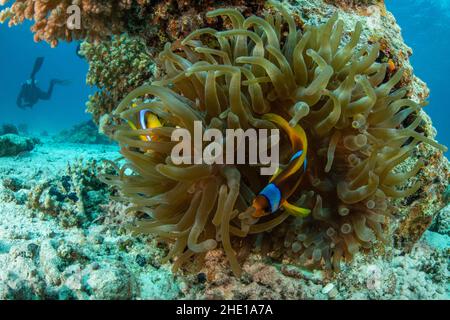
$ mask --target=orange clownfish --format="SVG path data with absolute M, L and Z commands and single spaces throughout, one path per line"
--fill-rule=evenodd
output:
M 162 125 L 158 117 L 154 114 L 148 109 L 144 109 L 139 112 L 139 120 L 140 128 L 144 130 L 146 129 L 153 128 L 161 127 Z M 148 135 L 144 136 L 140 136 L 141 140 L 143 140 L 152 141 L 152 137 Z M 127 121 L 132 129 L 137 130 L 137 128 L 131 121 Z
M 254 199 L 252 206 L 254 209 L 252 215 L 255 219 L 275 212 L 282 207 L 292 215 L 297 216 L 304 217 L 311 213 L 309 209 L 298 207 L 288 202 L 287 199 L 295 192 L 301 181 L 307 165 L 306 154 L 307 156 L 307 143 L 306 134 L 302 128 L 298 125 L 291 127 L 287 121 L 281 117 L 275 114 L 267 114 L 262 117 L 276 124 L 288 134 L 294 153 L 286 167 L 282 170 L 278 169 L 276 173 L 271 178 L 268 185 L 265 186 Z

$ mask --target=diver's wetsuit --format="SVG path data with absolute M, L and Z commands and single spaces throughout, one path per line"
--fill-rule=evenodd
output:
M 17 106 L 22 109 L 26 108 L 30 108 L 34 106 L 39 100 L 50 100 L 53 90 L 55 84 L 64 84 L 67 82 L 63 80 L 52 79 L 49 86 L 48 90 L 44 91 L 39 88 L 36 83 L 35 76 L 40 69 L 42 65 L 44 58 L 42 57 L 38 57 L 35 62 L 34 67 L 29 80 L 21 86 L 21 89 L 16 101 Z
M 42 90 L 36 86 L 36 81 L 33 79 L 31 83 L 28 82 L 22 85 L 21 90 L 17 98 L 16 102 L 18 107 L 21 108 L 33 107 L 39 100 L 50 100 L 54 86 L 56 84 L 55 80 L 52 80 L 48 89 L 46 92 Z

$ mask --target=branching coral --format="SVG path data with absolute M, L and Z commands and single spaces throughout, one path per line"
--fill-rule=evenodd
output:
M 426 143 L 441 149 L 445 148 L 417 131 L 421 123 L 421 105 L 405 97 L 407 89 L 398 87 L 403 73 L 401 68 L 391 76 L 386 73 L 387 64 L 377 62 L 379 43 L 357 49 L 362 27 L 358 22 L 348 41 L 343 40 L 343 22 L 334 14 L 326 24 L 298 29 L 288 9 L 277 3 L 271 3 L 278 9 L 262 18 L 255 16 L 245 18 L 235 9 L 221 9 L 210 12 L 207 17 L 223 16 L 231 20 L 232 29 L 223 31 L 207 28 L 194 31 L 181 44 L 167 45 L 159 57 L 167 76 L 159 81 L 135 89 L 118 106 L 113 115 L 126 121 L 112 129 L 114 137 L 122 146 L 121 152 L 128 162 L 123 168 L 116 167 L 120 175 L 106 175 L 104 180 L 119 187 L 123 200 L 135 204 L 130 210 L 140 217 L 133 231 L 155 234 L 175 242 L 165 260 L 176 258 L 174 265 L 175 270 L 193 257 L 201 260 L 207 252 L 221 244 L 235 274 L 240 275 L 239 249 L 251 236 L 275 229 L 286 230 L 278 239 L 275 232 L 265 241 L 272 249 L 290 251 L 302 265 L 339 270 L 341 259 L 350 259 L 363 248 L 370 248 L 379 240 L 388 241 L 386 229 L 390 214 L 390 199 L 410 196 L 420 189 L 420 183 L 409 182 L 424 164 L 420 159 L 409 172 L 397 172 L 396 167 L 410 157 L 419 143 Z M 295 205 L 310 208 L 312 212 L 309 217 L 286 220 L 290 214 L 281 210 L 271 215 L 254 219 L 249 210 L 255 196 L 267 182 L 267 177 L 259 175 L 259 168 L 247 165 L 175 165 L 170 158 L 172 147 L 171 134 L 176 127 L 186 128 L 193 134 L 193 121 L 201 121 L 204 129 L 215 128 L 223 131 L 228 128 L 272 128 L 273 124 L 262 118 L 268 112 L 277 114 L 293 125 L 298 124 L 305 129 L 309 144 L 306 176 L 291 198 Z M 148 108 L 161 119 L 164 127 L 131 129 L 128 123 L 138 123 L 140 111 Z M 286 163 L 292 155 L 288 136 L 283 135 L 280 144 L 280 161 Z M 151 141 L 141 138 L 152 135 Z
M 107 1 L 97 0 L 76 0 L 78 1 L 66 0 L 59 1 L 51 0 L 17 0 L 9 7 L 3 10 L 0 14 L 0 22 L 4 22 L 9 19 L 9 26 L 20 24 L 26 19 L 35 21 L 31 29 L 34 34 L 35 41 L 46 41 L 55 47 L 60 40 L 70 41 L 80 39 L 97 40 L 101 40 L 114 34 L 120 34 L 126 29 L 128 24 L 137 19 L 139 15 L 138 11 L 148 5 L 148 0 L 136 0 L 138 1 L 124 0 Z M 72 30 L 67 27 L 67 22 L 72 12 L 68 8 L 72 5 L 79 5 L 81 16 L 81 27 Z M 0 4 L 3 5 L 9 0 L 1 0 Z
M 262 6 L 263 0 L 230 0 L 218 1 L 208 0 L 202 1 L 180 0 L 116 0 L 112 1 L 94 0 L 16 0 L 13 4 L 0 12 L 0 22 L 9 21 L 9 26 L 21 24 L 25 20 L 34 20 L 34 24 L 31 29 L 34 34 L 35 41 L 45 41 L 56 47 L 59 41 L 86 40 L 92 42 L 109 39 L 113 35 L 119 35 L 125 32 L 135 35 L 139 34 L 148 42 L 149 47 L 158 48 L 167 41 L 179 38 L 200 27 L 204 24 L 204 13 L 207 8 L 214 8 L 226 5 L 238 6 L 243 12 L 251 7 L 252 11 Z M 82 26 L 78 29 L 68 29 L 67 22 L 72 13 L 69 9 L 72 4 L 79 7 L 81 16 L 80 21 Z M 5 5 L 9 0 L 0 0 L 0 5 Z
M 60 224 L 65 227 L 69 227 L 77 225 L 82 225 L 87 226 L 103 216 L 102 207 L 108 200 L 108 186 L 104 184 L 98 179 L 98 175 L 106 170 L 95 161 L 90 160 L 85 162 L 80 159 L 76 162 L 68 165 L 63 175 L 57 179 L 47 179 L 34 186 L 30 191 L 29 195 L 26 199 L 26 205 L 30 208 L 42 214 L 56 217 Z
M 97 127 L 93 121 L 89 121 L 74 125 L 71 129 L 62 131 L 58 134 L 53 137 L 53 141 L 61 143 L 67 143 L 90 144 L 110 144 L 112 141 L 105 136 L 99 133 Z
M 369 5 L 375 4 L 382 1 L 378 0 L 333 0 L 324 0 L 327 2 L 338 4 L 344 4 L 348 6 Z
M 138 38 L 129 36 L 125 34 L 114 38 L 109 42 L 103 42 L 98 44 L 94 44 L 89 42 L 84 42 L 81 46 L 80 53 L 89 61 L 89 69 L 86 82 L 90 85 L 100 89 L 88 98 L 87 111 L 93 115 L 95 121 L 97 122 L 102 114 L 110 113 L 125 96 L 134 88 L 143 84 L 147 81 L 152 74 L 151 69 L 153 64 L 148 54 L 146 54 L 146 45 Z

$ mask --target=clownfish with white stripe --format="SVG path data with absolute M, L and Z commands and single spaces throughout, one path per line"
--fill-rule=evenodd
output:
M 305 217 L 310 213 L 310 209 L 298 207 L 288 202 L 289 197 L 296 191 L 301 182 L 307 166 L 307 140 L 305 131 L 298 125 L 291 127 L 287 121 L 281 117 L 275 114 L 267 114 L 262 117 L 274 123 L 286 132 L 290 140 L 292 148 L 294 153 L 290 160 L 284 169 L 278 169 L 269 182 L 258 194 L 254 199 L 252 204 L 253 210 L 252 217 L 257 218 L 262 217 L 277 212 L 280 208 L 284 208 L 291 215 L 299 217 Z
M 162 124 L 158 117 L 149 110 L 151 109 L 142 109 L 139 113 L 139 123 L 140 129 L 146 130 L 147 129 L 162 127 Z M 140 139 L 144 141 L 152 141 L 152 136 L 148 135 L 142 135 L 141 134 Z M 132 129 L 136 130 L 138 129 L 134 123 L 130 121 L 128 121 L 128 123 Z

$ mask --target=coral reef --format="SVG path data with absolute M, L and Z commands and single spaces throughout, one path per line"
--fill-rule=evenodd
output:
M 221 19 L 206 19 L 205 14 L 209 9 L 226 6 L 235 7 L 247 14 L 260 11 L 264 4 L 263 0 L 188 1 L 184 0 L 160 0 L 156 1 L 140 0 L 132 1 L 118 0 L 107 2 L 95 0 L 49 2 L 41 0 L 18 0 L 0 13 L 0 22 L 9 21 L 10 26 L 20 24 L 26 19 L 34 20 L 32 30 L 36 41 L 45 41 L 55 46 L 61 41 L 86 40 L 81 51 L 90 63 L 91 69 L 87 78 L 88 84 L 97 86 L 100 90 L 91 96 L 87 104 L 87 110 L 92 113 L 97 124 L 101 116 L 109 113 L 130 90 L 148 80 L 152 73 L 149 58 L 156 56 L 163 47 L 165 42 L 181 39 L 192 31 L 205 25 L 220 26 L 224 23 Z M 69 30 L 65 24 L 68 18 L 67 9 L 73 3 L 81 8 L 81 29 Z M 0 4 L 5 5 L 8 0 L 2 0 Z M 137 35 L 138 39 L 131 37 Z
M 216 250 L 208 254 L 206 274 L 207 281 L 203 285 L 202 290 L 196 292 L 195 298 L 210 299 L 322 299 L 344 300 L 379 299 L 448 299 L 448 291 L 444 288 L 448 278 L 447 262 L 449 255 L 445 248 L 432 246 L 428 241 L 421 240 L 409 255 L 402 255 L 400 250 L 392 249 L 388 251 L 388 258 L 359 256 L 353 261 L 340 273 L 331 278 L 320 272 L 316 271 L 312 272 L 290 264 L 271 264 L 255 255 L 250 256 L 249 260 L 243 266 L 245 273 L 240 279 L 230 276 L 220 251 Z M 427 236 L 435 233 L 427 232 Z M 189 283 L 196 283 L 193 279 Z
M 109 188 L 98 179 L 98 175 L 105 172 L 101 164 L 93 160 L 83 161 L 81 158 L 70 163 L 61 171 L 59 176 L 49 175 L 45 175 L 40 179 L 38 183 L 32 184 L 21 176 L 11 175 L 2 180 L 3 188 L 3 199 L 25 206 L 35 211 L 39 217 L 45 218 L 52 217 L 65 227 L 74 226 L 87 226 L 97 219 L 101 219 L 104 214 L 102 207 L 108 203 L 109 193 Z M 24 144 L 23 151 L 28 151 L 27 144 Z M 33 141 L 32 139 L 19 137 L 28 141 Z M 46 145 L 52 143 L 51 141 L 46 141 Z
M 81 45 L 80 54 L 84 56 L 89 63 L 89 69 L 86 82 L 90 85 L 98 88 L 99 90 L 89 97 L 87 104 L 87 111 L 93 115 L 94 120 L 98 123 L 101 115 L 110 113 L 117 105 L 123 97 L 131 91 L 131 88 L 144 84 L 151 77 L 153 64 L 146 51 L 146 47 L 142 40 L 125 35 L 121 35 L 113 38 L 110 42 L 104 42 L 97 44 L 85 42 Z
M 0 283 L 0 299 L 210 299 L 214 298 L 237 299 L 251 298 L 259 299 L 449 299 L 447 280 L 448 244 L 443 243 L 442 235 L 428 231 L 408 255 L 396 249 L 389 249 L 386 255 L 375 257 L 364 255 L 358 256 L 340 273 L 331 278 L 318 271 L 311 272 L 287 263 L 279 263 L 263 258 L 257 253 L 251 254 L 243 266 L 244 276 L 239 279 L 230 273 L 222 251 L 218 249 L 211 251 L 206 257 L 205 268 L 198 274 L 182 276 L 172 274 L 168 266 L 160 264 L 162 257 L 167 254 L 168 247 L 151 235 L 131 236 L 122 228 L 129 218 L 126 214 L 126 208 L 113 200 L 102 206 L 105 216 L 83 226 L 63 227 L 59 216 L 51 216 L 39 212 L 40 208 L 30 209 L 19 198 L 26 200 L 29 191 L 47 179 L 58 189 L 63 181 L 61 177 L 67 175 L 67 162 L 72 163 L 79 179 L 85 173 L 91 174 L 93 160 L 100 164 L 101 159 L 115 159 L 117 149 L 110 146 L 102 146 L 46 143 L 38 146 L 29 158 L 3 158 L 0 162 Z M 85 159 L 81 164 L 78 159 L 80 155 Z
M 413 158 L 422 158 L 425 162 L 425 166 L 418 173 L 415 177 L 421 185 L 421 187 L 418 192 L 405 198 L 395 200 L 392 205 L 396 220 L 392 225 L 392 229 L 395 229 L 394 236 L 395 245 L 406 252 L 412 249 L 413 245 L 431 225 L 434 218 L 438 216 L 440 211 L 449 203 L 445 198 L 445 191 L 448 186 L 448 182 L 450 178 L 450 167 L 448 161 L 442 154 L 438 153 L 424 145 L 420 145 L 411 159 L 407 160 L 396 169 L 399 170 L 407 170 L 414 165 Z M 434 136 L 436 132 L 431 123 L 431 121 L 427 115 L 423 113 L 424 121 L 421 126 L 424 131 L 429 133 Z
M 18 129 L 15 125 L 11 124 L 3 124 L 0 128 L 0 135 L 11 134 L 19 134 L 19 130 Z
M 380 241 L 385 243 L 389 241 L 388 227 L 392 212 L 392 199 L 413 196 L 421 187 L 421 181 L 413 178 L 424 166 L 424 160 L 418 159 L 408 169 L 398 170 L 411 156 L 421 142 L 442 150 L 447 150 L 423 134 L 422 104 L 405 97 L 408 90 L 402 85 L 403 67 L 388 75 L 389 64 L 378 62 L 380 43 L 358 46 L 363 24 L 357 23 L 349 39 L 343 42 L 344 24 L 335 13 L 323 24 L 297 27 L 291 12 L 276 2 L 270 2 L 277 9 L 263 18 L 255 16 L 245 18 L 236 10 L 226 9 L 209 12 L 208 17 L 225 16 L 232 20 L 232 28 L 224 31 L 208 28 L 196 30 L 179 43 L 167 44 L 159 57 L 166 74 L 161 80 L 134 90 L 122 101 L 113 114 L 127 121 L 109 130 L 122 147 L 121 152 L 130 164 L 124 167 L 132 170 L 133 174 L 125 174 L 121 168 L 119 177 L 106 176 L 107 181 L 120 189 L 124 201 L 133 203 L 138 217 L 151 216 L 138 222 L 134 232 L 154 233 L 175 242 L 165 261 L 175 257 L 174 270 L 195 257 L 200 267 L 206 254 L 221 244 L 235 274 L 241 275 L 237 255 L 244 255 L 255 235 L 274 229 L 264 242 L 265 250 L 281 257 L 285 252 L 300 265 L 338 270 L 342 259 L 349 260 L 361 250 L 369 249 Z M 313 210 L 311 216 L 304 219 L 289 219 L 289 211 L 279 211 L 274 215 L 260 219 L 252 210 L 252 201 L 266 183 L 266 177 L 259 177 L 258 168 L 243 166 L 198 164 L 190 166 L 174 164 L 168 160 L 174 143 L 170 141 L 170 133 L 177 127 L 187 128 L 194 135 L 193 121 L 201 121 L 203 129 L 214 128 L 223 131 L 228 128 L 273 128 L 268 112 L 284 117 L 292 127 L 298 124 L 305 129 L 308 143 L 315 147 L 307 152 L 308 166 L 302 183 L 293 185 L 293 204 Z M 165 128 L 149 130 L 139 125 L 140 112 L 147 109 L 160 117 Z M 290 136 L 284 136 L 280 142 L 282 162 L 287 162 L 292 156 Z M 141 138 L 152 133 L 151 142 Z
M 434 218 L 434 220 L 429 229 L 429 230 L 442 234 L 446 235 L 450 237 L 450 205 L 448 205 L 442 209 Z
M 24 123 L 22 123 L 17 126 L 17 128 L 19 133 L 25 135 L 27 135 L 29 132 L 28 125 Z
M 98 42 L 109 38 L 113 35 L 119 35 L 125 32 L 143 35 L 149 45 L 157 50 L 168 40 L 174 40 L 179 38 L 202 25 L 204 21 L 204 15 L 208 8 L 221 7 L 226 5 L 239 7 L 242 12 L 255 12 L 265 2 L 261 0 L 246 1 L 242 0 L 207 1 L 165 0 L 152 1 L 146 0 L 116 0 L 107 2 L 100 0 L 79 0 L 75 1 L 69 0 L 57 1 L 35 0 L 16 0 L 12 5 L 0 11 L 0 22 L 9 21 L 10 26 L 21 24 L 25 19 L 33 20 L 34 24 L 31 29 L 34 34 L 35 41 L 46 41 L 52 46 L 56 46 L 60 40 L 67 41 L 86 39 L 92 42 Z M 73 12 L 67 8 L 75 4 L 80 8 L 81 20 L 80 28 L 67 28 L 67 21 Z M 0 5 L 5 5 L 10 0 L 1 0 Z
M 166 220 L 156 234 L 129 234 L 124 227 L 133 222 L 127 214 L 140 208 L 115 202 L 119 195 L 98 180 L 98 173 L 113 174 L 111 168 L 103 165 L 101 159 L 117 159 L 117 147 L 109 145 L 87 145 L 46 138 L 44 145 L 38 145 L 23 157 L 3 157 L 0 162 L 0 299 L 282 299 L 449 299 L 448 284 L 449 236 L 448 232 L 449 164 L 441 152 L 423 142 L 413 149 L 409 157 L 395 169 L 396 173 L 409 172 L 420 159 L 424 165 L 414 178 L 406 183 L 405 188 L 420 184 L 420 190 L 407 197 L 389 201 L 389 208 L 394 210 L 384 225 L 386 236 L 394 235 L 394 243 L 374 242 L 372 249 L 360 248 L 365 254 L 356 253 L 351 261 L 340 265 L 343 272 L 331 274 L 317 270 L 312 271 L 299 267 L 299 253 L 293 252 L 292 234 L 296 237 L 305 225 L 290 217 L 266 236 L 250 235 L 243 239 L 234 235 L 241 226 L 235 216 L 231 226 L 231 243 L 243 272 L 239 279 L 232 274 L 227 256 L 219 244 L 224 241 L 219 232 L 218 247 L 201 255 L 198 264 L 187 265 L 195 273 L 174 274 L 169 269 L 167 254 L 174 251 L 173 243 L 161 237 L 174 230 Z M 88 109 L 105 132 L 119 117 L 111 115 L 121 100 L 136 87 L 170 76 L 167 66 L 171 58 L 188 60 L 195 56 L 205 58 L 200 54 L 188 55 L 190 44 L 181 45 L 181 41 L 193 31 L 203 27 L 212 27 L 218 30 L 233 29 L 233 20 L 226 16 L 205 17 L 205 12 L 218 7 L 236 7 L 248 18 L 252 13 L 261 16 L 275 15 L 274 25 L 279 17 L 276 10 L 262 10 L 263 1 L 119 1 L 132 5 L 112 18 L 104 15 L 104 7 L 115 6 L 117 1 L 104 2 L 92 0 L 73 3 L 100 4 L 97 12 L 89 12 L 88 21 L 100 26 L 91 34 L 86 31 L 67 32 L 64 24 L 56 23 L 61 17 L 61 11 L 52 7 L 56 2 L 21 0 L 2 13 L 2 19 L 12 17 L 11 24 L 36 16 L 34 29 L 36 40 L 46 40 L 56 46 L 58 40 L 89 39 L 83 46 L 91 68 L 87 83 L 99 87 L 99 92 L 90 98 Z M 384 82 L 391 80 L 401 67 L 405 72 L 395 88 L 407 90 L 405 97 L 421 104 L 429 94 L 425 84 L 413 74 L 408 58 L 413 52 L 403 42 L 399 28 L 381 1 L 317 0 L 290 0 L 285 2 L 302 35 L 309 29 L 321 30 L 336 10 L 343 22 L 343 45 L 351 39 L 356 23 L 362 24 L 360 39 L 353 52 L 356 56 L 363 51 L 362 61 L 368 57 L 363 48 L 368 44 L 381 47 L 375 62 L 387 67 Z M 139 190 L 150 191 L 145 177 L 130 188 L 129 170 L 145 171 L 131 155 L 142 157 L 138 149 L 148 142 L 143 141 L 137 149 L 123 151 L 131 158 L 120 173 L 128 196 Z M 410 115 L 400 127 L 409 125 L 418 118 L 422 119 L 417 131 L 429 138 L 436 136 L 431 121 L 421 110 Z M 220 49 L 214 36 L 205 34 L 200 37 L 205 48 Z M 215 239 L 215 227 L 198 236 L 200 240 Z M 143 95 L 132 106 L 154 102 L 151 95 Z M 289 33 L 289 26 L 284 23 L 278 32 L 284 40 Z M 217 88 L 226 88 L 224 76 L 217 72 Z M 242 98 L 246 107 L 252 102 L 244 85 Z M 314 77 L 311 56 L 303 54 L 310 69 L 308 76 Z M 207 77 L 209 72 L 195 72 L 190 79 Z M 147 209 L 139 214 L 139 218 L 147 218 L 154 213 Z M 158 66 L 152 61 L 162 49 L 163 54 Z M 172 50 L 163 48 L 165 41 L 173 41 Z M 311 138 L 315 145 L 309 152 L 314 155 L 320 145 Z M 312 182 L 307 175 L 303 187 L 311 187 Z M 133 132 L 130 138 L 138 140 L 142 133 Z M 59 1 L 60 8 L 66 8 L 70 1 Z M 159 160 L 158 170 L 164 170 L 165 161 Z M 266 79 L 258 84 L 271 88 Z M 208 185 L 198 185 L 196 189 L 207 190 Z M 328 200 L 323 195 L 322 204 L 324 209 Z M 333 167 L 341 162 L 335 155 Z M 127 35 L 109 37 L 126 31 Z M 99 39 L 107 39 L 102 43 L 94 43 Z M 271 90 L 264 90 L 265 99 Z M 130 108 L 131 115 L 139 108 Z M 318 163 L 325 159 L 318 154 Z M 272 59 L 272 63 L 279 67 L 278 61 Z M 120 64 L 111 63 L 119 58 Z
M 28 218 L 33 213 L 12 203 L 1 202 L 0 207 L 0 215 L 3 221 L 0 225 L 0 299 L 131 299 L 139 296 L 149 299 L 176 299 L 180 294 L 177 284 L 168 270 L 148 262 L 153 260 L 152 255 L 158 255 L 161 250 L 156 247 L 149 251 L 147 246 L 137 242 L 133 242 L 117 228 L 93 224 L 85 228 L 62 228 L 52 220 L 45 221 Z M 149 289 L 149 281 L 153 286 Z
M 6 157 L 17 156 L 33 150 L 34 146 L 38 143 L 38 140 L 33 138 L 23 137 L 16 134 L 7 134 L 3 135 L 0 135 L 0 157 Z
M 14 2 L 11 6 L 4 9 L 0 14 L 0 21 L 3 22 L 9 20 L 9 26 L 20 24 L 26 19 L 33 20 L 35 24 L 30 28 L 34 34 L 34 41 L 46 41 L 53 47 L 57 45 L 60 40 L 70 41 L 81 39 L 89 39 L 93 41 L 98 41 L 106 38 L 113 34 L 120 34 L 125 30 L 127 25 L 132 25 L 134 20 L 139 20 L 140 8 L 145 6 L 150 2 L 145 0 L 133 1 L 128 1 L 118 0 L 107 2 L 98 0 L 80 1 L 65 0 L 61 1 L 29 0 L 19 0 Z M 73 12 L 69 9 L 72 5 L 76 5 L 80 7 L 81 19 L 80 28 L 68 29 L 67 24 L 69 17 Z M 2 0 L 0 4 L 5 5 L 9 0 Z
M 40 214 L 54 216 L 60 223 L 63 227 L 76 226 L 86 226 L 103 216 L 102 208 L 108 201 L 109 193 L 106 185 L 100 182 L 97 177 L 103 171 L 101 166 L 95 160 L 85 163 L 80 161 L 68 165 L 65 173 L 58 179 L 47 179 L 32 188 L 26 198 L 25 204 L 31 209 L 35 210 Z
M 383 0 L 325 0 L 326 2 L 340 6 L 342 8 L 351 8 L 356 9 L 360 6 L 367 6 L 374 5 L 378 3 L 383 3 Z
M 36 145 L 35 149 L 25 157 L 5 157 L 0 163 L 0 178 L 1 200 L 15 203 L 34 211 L 38 217 L 55 220 L 62 226 L 76 226 L 90 225 L 95 219 L 102 219 L 104 211 L 101 207 L 108 202 L 109 188 L 98 180 L 97 174 L 104 171 L 101 161 L 97 162 L 96 158 L 101 159 L 100 155 L 111 158 L 117 150 L 113 145 L 95 145 L 64 143 L 54 143 L 50 138 L 42 144 Z M 97 155 L 93 160 L 92 155 Z
M 79 143 L 92 144 L 110 144 L 111 140 L 107 137 L 99 132 L 97 127 L 93 121 L 87 121 L 82 123 L 81 123 L 74 126 L 70 129 L 61 131 L 59 134 L 53 137 L 54 141 L 59 142 Z
M 122 226 L 127 220 L 124 207 L 108 199 L 109 189 L 97 179 L 97 170 L 103 170 L 102 159 L 115 159 L 117 154 L 117 147 L 102 145 L 56 144 L 50 142 L 39 146 L 28 158 L 3 158 L 0 164 L 0 299 L 129 299 L 134 298 L 157 299 L 175 299 L 181 296 L 180 288 L 182 282 L 175 279 L 168 268 L 161 267 L 158 263 L 166 248 L 150 237 L 137 238 L 126 234 Z M 48 200 L 60 208 L 56 211 L 49 211 Z M 37 190 L 43 190 L 41 197 L 32 195 Z M 76 203 L 72 202 L 73 192 L 79 199 Z M 54 193 L 50 200 L 44 194 Z M 33 206 L 30 199 L 38 200 Z
M 224 21 L 219 17 L 209 18 L 205 16 L 207 12 L 216 8 L 237 8 L 242 14 L 247 15 L 259 13 L 262 9 L 266 1 L 262 0 L 231 0 L 215 1 L 209 0 L 201 1 L 179 0 L 157 1 L 154 7 L 154 13 L 151 18 L 150 23 L 144 28 L 145 32 L 138 33 L 145 41 L 149 49 L 150 55 L 157 55 L 163 48 L 164 44 L 168 41 L 180 41 L 190 33 L 195 30 L 206 26 L 211 27 L 222 28 L 225 24 L 229 24 L 229 21 Z

